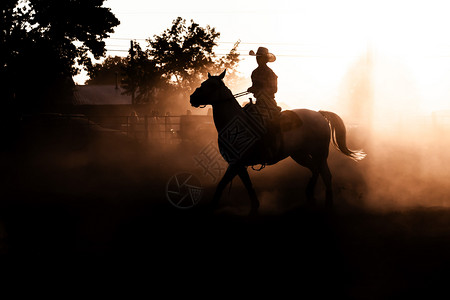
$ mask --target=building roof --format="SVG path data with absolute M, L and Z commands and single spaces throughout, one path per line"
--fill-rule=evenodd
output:
M 125 91 L 119 86 L 116 90 L 116 85 L 77 85 L 74 90 L 74 105 L 110 105 L 131 104 L 131 96 L 121 94 Z

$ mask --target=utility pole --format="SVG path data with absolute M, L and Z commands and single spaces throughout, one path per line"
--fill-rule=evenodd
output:
M 134 41 L 132 40 L 130 40 L 130 64 L 133 69 L 133 73 L 135 71 L 134 68 L 135 68 L 134 63 L 134 57 L 135 53 L 134 48 Z M 135 92 L 136 88 L 135 79 L 136 79 L 134 75 L 133 78 L 129 78 L 131 79 L 130 82 L 132 94 L 131 95 L 132 105 L 135 105 Z

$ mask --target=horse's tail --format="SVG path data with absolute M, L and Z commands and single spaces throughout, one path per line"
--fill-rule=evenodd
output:
M 341 152 L 352 159 L 356 161 L 362 160 L 366 155 L 362 150 L 351 150 L 347 148 L 346 141 L 346 129 L 343 120 L 336 114 L 332 112 L 326 111 L 319 111 L 322 115 L 328 122 L 330 126 L 331 130 L 332 140 L 334 146 Z

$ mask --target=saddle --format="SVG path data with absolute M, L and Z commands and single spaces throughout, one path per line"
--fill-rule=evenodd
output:
M 303 122 L 294 112 L 289 110 L 280 112 L 277 107 L 266 107 L 250 103 L 243 107 L 244 112 L 244 116 L 238 116 L 223 130 L 219 134 L 219 147 L 223 157 L 230 163 L 237 162 L 247 165 L 268 164 L 276 163 L 280 159 L 283 142 L 282 133 L 302 126 Z
M 291 130 L 299 127 L 303 125 L 303 122 L 298 115 L 291 110 L 285 110 L 280 113 L 280 124 L 281 132 L 283 132 Z
M 280 112 L 279 116 L 268 121 L 266 127 L 267 133 L 262 138 L 262 142 L 265 147 L 262 148 L 262 159 L 264 163 L 271 164 L 275 163 L 280 159 L 278 158 L 282 155 L 281 151 L 283 147 L 283 133 L 294 129 L 300 127 L 303 123 L 301 119 L 292 110 L 288 110 Z

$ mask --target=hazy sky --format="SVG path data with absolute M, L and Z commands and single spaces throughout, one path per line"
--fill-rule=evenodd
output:
M 188 20 L 192 19 L 202 26 L 210 25 L 222 34 L 216 54 L 226 54 L 235 42 L 241 40 L 239 50 L 242 54 L 241 72 L 248 77 L 256 64 L 253 58 L 246 55 L 250 49 L 256 50 L 258 46 L 265 46 L 277 56 L 277 61 L 270 65 L 279 76 L 279 92 L 277 96 L 290 106 L 300 103 L 312 108 L 333 106 L 332 99 L 338 98 L 339 86 L 352 63 L 358 60 L 358 56 L 365 55 L 369 43 L 375 52 L 401 65 L 413 82 L 425 112 L 450 107 L 450 89 L 446 87 L 450 81 L 450 1 L 350 0 L 315 0 L 239 1 L 235 0 L 221 1 L 196 1 L 174 0 L 170 1 L 120 0 L 107 0 L 104 5 L 109 7 L 121 23 L 107 42 L 108 55 L 126 56 L 130 39 L 134 39 L 146 46 L 144 39 L 160 33 L 171 25 L 172 20 L 180 16 Z M 86 77 L 78 76 L 75 81 L 82 83 Z

